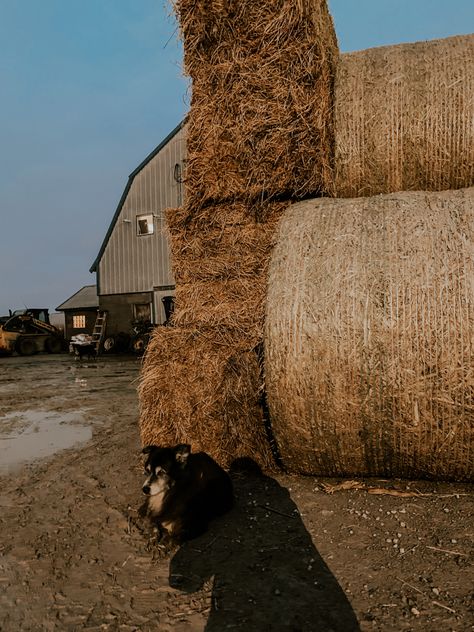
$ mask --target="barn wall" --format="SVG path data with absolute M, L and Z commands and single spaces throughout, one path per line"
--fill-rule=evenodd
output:
M 64 310 L 64 337 L 68 340 L 73 336 L 83 333 L 88 334 L 92 334 L 95 324 L 97 316 L 97 307 L 92 308 L 88 308 L 69 310 Z M 73 328 L 73 317 L 77 315 L 85 315 L 86 326 L 83 328 Z
M 182 165 L 185 154 L 185 129 L 182 128 L 135 176 L 98 266 L 99 282 L 99 295 L 105 295 L 152 291 L 155 286 L 174 285 L 164 213 L 167 208 L 180 206 L 182 202 L 182 184 L 175 179 L 175 164 Z M 149 213 L 154 215 L 154 233 L 150 235 L 137 236 L 136 216 Z
M 149 292 L 140 293 L 100 296 L 100 309 L 107 311 L 106 331 L 108 336 L 123 332 L 129 333 L 132 329 L 132 322 L 135 317 L 134 305 L 149 305 L 152 311 L 153 295 Z

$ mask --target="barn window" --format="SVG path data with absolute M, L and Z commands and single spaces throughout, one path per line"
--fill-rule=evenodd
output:
M 81 329 L 86 327 L 86 319 L 85 315 L 74 315 L 73 318 L 73 328 L 77 329 Z
M 142 235 L 146 235 L 153 234 L 154 230 L 153 216 L 151 213 L 146 215 L 141 215 L 137 216 L 137 235 L 141 236 Z
M 133 304 L 133 315 L 135 320 L 144 321 L 151 321 L 151 307 L 149 303 L 145 304 Z

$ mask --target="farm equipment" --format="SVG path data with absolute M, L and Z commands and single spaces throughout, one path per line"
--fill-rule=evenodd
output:
M 133 334 L 130 343 L 130 350 L 137 355 L 142 355 L 145 351 L 149 341 L 153 327 L 150 321 L 144 320 L 136 320 L 132 322 Z
M 61 332 L 55 327 L 49 323 L 48 309 L 28 309 L 14 311 L 10 317 L 0 324 L 0 355 L 10 355 L 16 352 L 21 355 L 32 355 L 38 352 L 45 351 L 49 353 L 59 353 L 64 350 L 65 343 Z
M 108 354 L 117 353 L 131 352 L 137 355 L 143 355 L 147 347 L 153 330 L 155 326 L 149 319 L 139 318 L 131 321 L 131 328 L 129 332 L 120 332 L 106 336 L 103 345 L 103 351 Z M 174 310 L 174 296 L 166 296 L 161 299 L 163 304 L 165 315 L 165 320 L 161 326 L 168 326 Z
M 69 351 L 81 360 L 85 356 L 89 358 L 97 356 L 97 348 L 98 346 L 93 337 L 88 334 L 82 333 L 71 337 L 69 345 Z
M 149 320 L 136 320 L 132 322 L 133 334 L 130 343 L 130 348 L 132 352 L 138 355 L 142 355 L 145 351 L 148 345 L 154 327 Z M 163 326 L 169 325 L 172 316 L 174 312 L 174 296 L 166 296 L 161 299 L 165 310 L 165 321 L 163 322 Z

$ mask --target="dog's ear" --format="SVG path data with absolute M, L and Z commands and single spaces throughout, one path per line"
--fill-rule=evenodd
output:
M 174 448 L 175 456 L 176 461 L 184 467 L 191 452 L 191 446 L 188 444 L 179 444 Z
M 158 447 L 154 445 L 149 445 L 144 447 L 143 448 L 141 452 L 143 453 L 141 454 L 148 454 L 150 453 Z

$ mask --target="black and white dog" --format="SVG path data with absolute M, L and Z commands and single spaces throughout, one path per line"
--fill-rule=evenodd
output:
M 96 349 L 94 344 L 76 344 L 72 343 L 71 346 L 77 359 L 81 360 L 85 357 L 89 359 L 95 358 L 97 354 Z
M 180 444 L 174 447 L 160 447 L 152 445 L 144 447 L 142 452 L 148 456 L 145 465 L 145 472 L 148 477 L 144 483 L 142 489 L 147 498 L 142 511 L 150 520 L 166 531 L 171 540 L 177 543 L 197 537 L 206 531 L 209 521 L 227 512 L 233 505 L 233 489 L 230 477 L 209 455 L 203 452 L 191 454 L 191 447 L 186 444 Z

